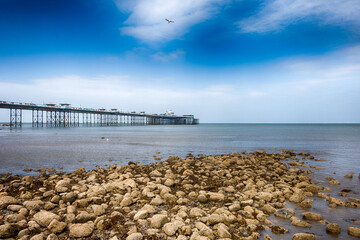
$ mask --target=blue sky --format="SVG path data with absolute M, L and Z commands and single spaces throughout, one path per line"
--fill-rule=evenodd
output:
M 100 108 L 116 107 L 124 111 L 164 112 L 170 108 L 179 114 L 193 113 L 204 122 L 254 122 L 258 123 L 287 122 L 360 122 L 360 19 L 360 0 L 314 0 L 310 1 L 296 0 L 274 0 L 270 1 L 242 0 L 128 0 L 1 0 L 0 9 L 0 100 L 41 103 L 48 102 L 69 102 L 76 106 Z M 8 112 L 0 110 L 0 121 L 8 121 Z M 166 23 L 165 18 L 172 19 L 174 23 Z

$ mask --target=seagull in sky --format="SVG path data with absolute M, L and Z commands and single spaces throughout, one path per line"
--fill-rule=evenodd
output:
M 169 23 L 174 23 L 174 21 L 166 19 L 165 20 Z

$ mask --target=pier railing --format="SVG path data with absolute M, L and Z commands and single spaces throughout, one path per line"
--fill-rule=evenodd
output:
M 123 112 L 116 109 L 111 110 L 73 107 L 68 104 L 57 105 L 53 104 L 40 104 L 16 102 L 0 101 L 0 108 L 6 109 L 10 109 L 10 117 L 9 126 L 12 127 L 18 128 L 22 126 L 22 111 L 27 110 L 32 111 L 32 127 L 73 127 L 82 125 L 85 126 L 111 126 L 134 125 L 165 125 L 186 124 L 184 125 L 198 124 L 199 120 L 192 115 L 185 115 L 181 116 L 162 114 L 147 114 L 143 112 L 139 113 L 133 112 Z

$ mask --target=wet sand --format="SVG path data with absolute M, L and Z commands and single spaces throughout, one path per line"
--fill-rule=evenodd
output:
M 78 237 L 84 239 L 268 239 L 355 239 L 360 236 L 360 223 L 359 214 L 360 202 L 357 192 L 342 185 L 345 181 L 359 181 L 357 172 L 341 181 L 317 174 L 318 168 L 327 159 L 318 159 L 308 153 L 295 153 L 291 151 L 283 151 L 279 153 L 267 153 L 262 150 L 252 153 L 233 153 L 225 155 L 194 156 L 190 155 L 186 158 L 172 157 L 165 161 L 145 165 L 141 165 L 131 162 L 124 166 L 111 165 L 107 168 L 99 168 L 89 171 L 82 168 L 68 174 L 57 172 L 53 169 L 39 169 L 39 176 L 27 176 L 5 175 L 0 178 L 0 238 L 27 239 L 69 239 Z M 349 211 L 345 220 L 342 211 Z

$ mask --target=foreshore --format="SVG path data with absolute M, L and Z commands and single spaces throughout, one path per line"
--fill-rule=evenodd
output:
M 347 236 L 360 238 L 360 228 L 350 224 L 347 229 L 341 229 L 337 223 L 325 218 L 312 207 L 312 198 L 320 198 L 331 207 L 360 208 L 360 200 L 350 197 L 345 200 L 329 196 L 330 189 L 319 184 L 314 184 L 310 176 L 315 167 L 310 167 L 312 161 L 319 160 L 307 153 L 288 151 L 277 153 L 267 153 L 262 150 L 252 153 L 233 153 L 225 155 L 194 156 L 190 155 L 184 159 L 174 156 L 165 161 L 140 166 L 132 161 L 123 166 L 111 165 L 107 169 L 99 168 L 87 172 L 83 167 L 68 174 L 58 173 L 53 169 L 39 169 L 39 176 L 26 176 L 8 175 L 0 177 L 0 238 L 11 239 L 51 240 L 60 239 L 126 239 L 130 240 L 151 239 L 203 240 L 210 239 L 279 239 L 275 236 L 285 239 L 317 239 L 312 230 L 312 224 L 319 223 L 323 225 L 324 232 L 335 237 L 342 232 L 347 232 Z M 298 231 L 293 233 L 276 221 L 269 220 L 273 216 L 290 222 Z M 287 203 L 297 204 L 303 210 L 300 215 L 292 208 Z M 329 179 L 330 184 L 337 184 L 336 179 Z

